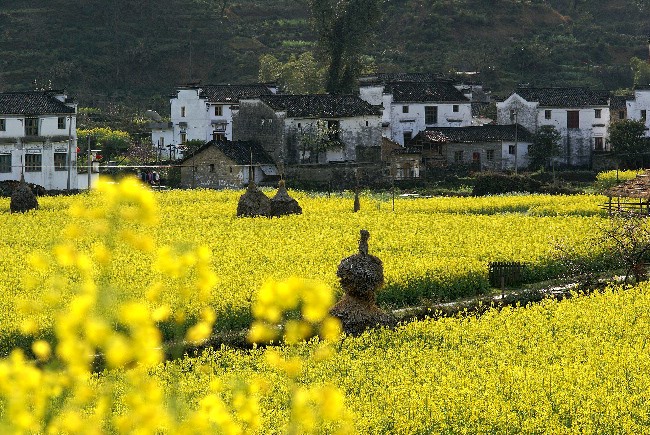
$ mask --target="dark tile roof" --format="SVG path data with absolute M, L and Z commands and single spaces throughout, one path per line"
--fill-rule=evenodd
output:
M 610 108 L 616 110 L 621 110 L 626 109 L 626 101 L 629 100 L 633 100 L 634 96 L 630 95 L 622 96 L 617 96 L 615 95 L 610 97 Z
M 388 93 L 392 93 L 394 102 L 398 103 L 405 102 L 470 102 L 463 94 L 455 88 L 451 81 L 445 80 L 435 80 L 437 81 L 419 82 L 399 82 L 391 83 L 387 85 L 384 92 Z
M 288 117 L 297 118 L 340 118 L 360 116 L 381 115 L 380 108 L 371 105 L 357 96 L 349 95 L 272 95 L 259 97 L 261 100 L 275 111 L 286 111 Z
M 201 90 L 200 97 L 205 98 L 214 103 L 238 103 L 240 99 L 258 97 L 264 95 L 272 95 L 272 93 L 266 85 L 260 84 L 254 84 L 252 85 L 211 85 L 197 86 Z
M 396 82 L 428 82 L 435 81 L 441 78 L 439 75 L 432 73 L 379 73 L 375 74 L 364 75 L 359 78 L 359 82 L 360 86 L 395 83 Z
M 74 114 L 75 110 L 57 99 L 54 95 L 63 95 L 58 91 L 26 91 L 24 92 L 14 92 L 0 93 L 0 114 L 9 115 L 37 115 L 60 114 Z
M 514 92 L 529 102 L 538 102 L 540 106 L 547 107 L 571 107 L 575 108 L 589 106 L 609 106 L 610 92 L 601 90 L 593 90 L 581 87 L 553 88 L 544 88 L 520 87 Z
M 420 141 L 426 142 L 443 143 L 474 143 L 504 141 L 515 141 L 515 133 L 518 141 L 529 142 L 532 140 L 532 135 L 528 130 L 520 125 L 515 126 L 516 125 L 491 125 L 460 127 L 431 127 L 419 133 L 412 139 L 412 143 L 416 143 Z
M 251 141 L 215 141 L 213 140 L 203 145 L 192 154 L 184 157 L 182 161 L 185 161 L 211 147 L 215 147 L 227 157 L 239 165 L 251 165 L 251 159 L 253 164 L 266 164 L 273 165 L 274 162 L 272 158 L 262 147 L 259 143 Z

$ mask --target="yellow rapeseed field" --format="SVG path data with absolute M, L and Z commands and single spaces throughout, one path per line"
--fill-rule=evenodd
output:
M 190 433 L 261 434 L 346 433 L 383 434 L 442 433 L 647 433 L 650 425 L 648 341 L 650 286 L 613 290 L 587 297 L 490 312 L 481 317 L 423 321 L 353 337 L 340 337 L 340 324 L 327 313 L 335 299 L 333 271 L 340 258 L 354 251 L 359 227 L 371 230 L 371 252 L 384 259 L 390 286 L 383 301 L 409 299 L 409 292 L 424 291 L 409 280 L 429 280 L 436 292 L 484 279 L 484 265 L 494 259 L 527 260 L 539 274 L 547 273 L 554 242 L 561 240 L 577 254 L 594 259 L 600 255 L 588 241 L 601 221 L 598 205 L 603 198 L 528 196 L 458 200 L 438 198 L 396 201 L 394 213 L 389 200 L 365 196 L 360 213 L 352 214 L 350 198 L 326 198 L 297 194 L 306 215 L 279 219 L 235 219 L 236 192 L 152 192 L 131 178 L 117 184 L 103 182 L 97 192 L 75 198 L 42 198 L 40 210 L 21 215 L 4 215 L 5 252 L 13 252 L 2 259 L 3 334 L 20 331 L 30 343 L 29 349 L 17 348 L 0 360 L 0 433 Z M 251 312 L 250 341 L 283 340 L 282 347 L 242 351 L 219 349 L 165 362 L 160 321 L 176 325 L 174 339 L 200 345 L 223 316 L 232 324 L 240 318 L 227 310 Z M 107 370 L 94 374 L 92 368 L 99 358 Z
M 305 214 L 272 219 L 235 217 L 236 204 L 241 192 L 229 191 L 195 190 L 152 193 L 157 209 L 144 212 L 157 219 L 147 230 L 147 237 L 133 236 L 135 242 L 166 247 L 132 252 L 117 243 L 110 273 L 113 279 L 122 283 L 129 298 L 142 299 L 154 281 L 161 285 L 155 290 L 170 308 L 179 305 L 178 287 L 187 289 L 180 272 L 192 265 L 193 257 L 185 252 L 190 246 L 203 246 L 211 252 L 210 267 L 217 275 L 217 285 L 204 291 L 211 307 L 217 314 L 217 329 L 245 327 L 251 323 L 250 307 L 253 293 L 269 278 L 281 280 L 296 276 L 319 280 L 339 290 L 335 273 L 338 262 L 356 250 L 358 231 L 363 228 L 371 232 L 370 250 L 384 261 L 387 283 L 378 296 L 380 304 L 396 306 L 419 303 L 423 299 L 438 300 L 483 293 L 488 289 L 487 266 L 490 261 L 528 261 L 530 279 L 541 279 L 558 275 L 555 244 L 561 243 L 575 248 L 576 255 L 602 262 L 601 253 L 588 242 L 602 218 L 598 205 L 605 199 L 598 196 L 566 196 L 530 195 L 478 198 L 446 198 L 396 199 L 393 212 L 392 198 L 364 195 L 360 212 L 352 213 L 352 197 L 336 195 L 329 197 L 294 192 Z M 44 279 L 52 280 L 57 264 L 49 261 L 43 273 L 35 273 L 29 266 L 33 251 L 48 256 L 64 235 L 74 236 L 75 244 L 92 249 L 102 245 L 103 229 L 82 211 L 105 205 L 106 200 L 99 191 L 74 197 L 40 197 L 40 210 L 21 215 L 9 215 L 8 199 L 0 201 L 4 216 L 0 223 L 0 291 L 4 296 L 0 301 L 0 323 L 3 333 L 16 331 L 23 319 L 15 309 L 15 300 L 44 301 Z M 69 284 L 76 279 L 73 273 L 58 272 L 56 286 L 60 299 L 69 297 Z M 162 276 L 156 263 L 171 268 L 169 276 Z M 40 321 L 46 326 L 53 316 L 45 314 Z M 130 218 L 126 208 L 118 218 L 124 220 Z M 72 216 L 68 211 L 73 203 Z

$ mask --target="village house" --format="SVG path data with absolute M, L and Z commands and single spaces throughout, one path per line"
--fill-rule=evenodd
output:
M 429 127 L 464 127 L 472 124 L 472 102 L 460 91 L 455 87 L 452 81 L 434 77 L 430 74 L 378 74 L 374 76 L 365 76 L 360 81 L 360 98 L 371 104 L 383 108 L 382 119 L 383 135 L 398 143 L 403 145 L 420 132 Z
M 279 180 L 278 171 L 270 155 L 256 142 L 230 141 L 222 141 L 212 140 L 184 158 L 180 161 L 181 181 L 181 187 L 186 188 L 238 189 L 247 186 L 252 175 L 257 184 L 269 184 L 276 185 Z
M 420 169 L 422 162 L 422 147 L 413 146 L 409 147 L 402 146 L 396 142 L 384 137 L 382 138 L 381 153 L 381 159 L 384 164 L 386 169 L 385 174 L 394 180 L 415 179 L 420 177 Z
M 642 121 L 646 127 L 646 136 L 650 138 L 650 87 L 644 87 L 642 88 L 636 88 L 634 91 L 633 97 L 626 101 L 626 106 L 627 118 L 638 121 Z
M 44 91 L 9 92 L 0 93 L 0 181 L 11 180 L 20 180 L 22 173 L 26 182 L 39 185 L 48 190 L 58 190 L 86 188 L 78 184 L 84 180 L 77 175 L 77 138 L 76 127 L 77 103 L 62 91 L 49 90 Z
M 277 90 L 276 86 L 263 84 L 253 84 L 251 85 L 190 85 L 178 87 L 170 99 L 170 122 L 156 122 L 151 124 L 152 134 L 152 142 L 159 157 L 173 159 L 183 157 L 184 145 L 188 140 L 211 141 L 233 141 L 233 111 L 237 109 L 240 99 L 274 94 Z
M 470 165 L 476 170 L 491 170 L 495 171 L 521 169 L 528 167 L 528 148 L 532 142 L 531 133 L 521 125 L 484 125 L 480 126 L 456 127 L 431 127 L 420 133 L 409 142 L 409 146 L 421 148 L 423 165 L 428 169 L 451 165 Z
M 608 127 L 610 123 L 610 92 L 577 87 L 571 88 L 537 88 L 524 86 L 519 88 L 504 101 L 497 103 L 497 123 L 502 125 L 517 123 L 534 133 L 542 126 L 549 125 L 555 127 L 562 137 L 561 148 L 562 152 L 557 161 L 568 166 L 591 166 L 593 150 L 606 150 Z
M 267 95 L 256 98 L 240 100 L 239 110 L 234 116 L 235 139 L 259 141 L 276 162 L 289 165 L 298 164 L 325 164 L 339 162 L 358 162 L 361 156 L 368 157 L 368 147 L 376 151 L 376 162 L 380 161 L 381 129 L 381 115 L 379 110 L 356 96 L 346 95 Z

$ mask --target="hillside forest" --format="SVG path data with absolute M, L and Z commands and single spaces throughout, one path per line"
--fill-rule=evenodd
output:
M 97 0 L 3 0 L 0 9 L 0 91 L 46 88 L 65 89 L 87 108 L 121 103 L 136 111 L 152 108 L 167 113 L 168 97 L 177 84 L 200 81 L 204 83 L 248 83 L 258 81 L 261 57 L 270 55 L 282 62 L 308 53 L 323 63 L 309 0 L 113 0 L 109 2 Z M 582 85 L 613 90 L 633 87 L 632 58 L 648 59 L 648 47 L 650 0 L 382 0 L 380 4 L 380 16 L 363 54 L 364 71 L 399 72 L 432 72 L 448 75 L 458 72 L 480 72 L 479 80 L 495 92 L 505 94 L 520 82 L 541 85 Z

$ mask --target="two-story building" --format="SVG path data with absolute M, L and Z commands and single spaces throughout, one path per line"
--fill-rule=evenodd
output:
M 158 155 L 173 159 L 182 157 L 185 143 L 189 140 L 199 140 L 203 142 L 214 141 L 231 141 L 233 137 L 233 110 L 237 109 L 240 99 L 274 94 L 278 89 L 273 85 L 253 84 L 251 85 L 191 85 L 178 87 L 170 99 L 170 122 L 152 124 L 152 142 Z
M 593 152 L 607 150 L 607 138 L 610 119 L 610 92 L 577 87 L 571 88 L 546 88 L 520 87 L 504 101 L 497 103 L 497 124 L 520 124 L 533 133 L 537 131 L 539 127 L 547 125 L 554 126 L 562 138 L 562 154 L 559 158 L 559 162 L 572 166 L 590 166 Z
M 312 163 L 321 164 L 336 162 L 357 162 L 360 154 L 369 155 L 363 151 L 371 148 L 376 150 L 377 160 L 380 161 L 381 137 L 381 110 L 354 95 L 266 95 L 252 99 L 241 99 L 238 110 L 234 117 L 234 140 L 257 141 L 270 153 L 276 162 L 286 164 Z
M 36 91 L 0 93 L 0 181 L 9 180 L 19 180 L 22 173 L 26 182 L 42 186 L 48 190 L 57 190 L 76 189 L 80 187 L 77 172 L 77 139 L 76 126 L 77 104 L 62 91 L 47 90 L 49 91 Z
M 429 127 L 463 127 L 472 125 L 472 105 L 470 100 L 454 85 L 452 81 L 433 77 L 425 74 L 421 75 L 408 74 L 402 75 L 389 75 L 365 76 L 360 82 L 360 97 L 369 103 L 382 108 L 382 119 L 383 135 L 398 143 L 403 145 L 420 132 Z
M 636 88 L 632 98 L 626 100 L 626 110 L 627 118 L 630 119 L 644 122 L 646 129 L 646 136 L 650 137 L 650 87 L 645 87 L 641 88 Z

